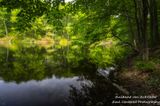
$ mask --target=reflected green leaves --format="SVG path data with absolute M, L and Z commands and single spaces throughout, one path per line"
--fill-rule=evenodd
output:
M 81 71 L 87 70 L 88 71 L 93 69 L 94 70 L 98 67 L 103 67 L 112 66 L 116 64 L 117 60 L 123 59 L 123 54 L 121 53 L 125 53 L 126 48 L 125 48 L 118 44 L 117 40 L 111 39 L 107 39 L 100 41 L 98 41 L 92 44 L 87 43 L 82 40 L 78 40 L 78 38 L 70 40 L 70 41 L 62 37 L 62 38 L 55 39 L 47 38 L 48 37 L 37 40 L 31 39 L 28 38 L 20 41 L 21 40 L 13 40 L 13 42 L 7 46 L 5 44 L 1 45 L 0 49 L 0 76 L 6 81 L 15 81 L 18 83 L 23 81 L 34 80 L 41 80 L 47 77 L 51 77 L 54 75 L 57 77 L 69 77 L 77 75 L 77 74 L 76 70 L 79 68 L 83 69 Z M 3 42 L 3 40 L 0 41 Z
M 9 81 L 14 81 L 18 82 L 31 80 L 35 79 L 36 80 L 41 80 L 47 77 L 52 77 L 53 73 L 54 74 L 58 77 L 59 76 L 72 76 L 73 74 L 67 70 L 61 69 L 61 66 L 59 69 L 55 69 L 62 64 L 60 57 L 60 56 L 53 54 L 47 53 L 46 49 L 37 46 L 35 47 L 26 48 L 19 45 L 17 50 L 13 51 L 5 48 L 1 48 L 0 55 L 1 59 L 0 60 L 0 75 L 4 80 Z M 6 51 L 9 50 L 9 56 L 7 62 L 5 61 L 6 57 Z

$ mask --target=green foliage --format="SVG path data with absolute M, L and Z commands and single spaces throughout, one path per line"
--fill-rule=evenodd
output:
M 159 70 L 152 72 L 149 78 L 147 83 L 153 88 L 155 88 L 160 87 L 160 76 L 159 78 L 160 74 Z
M 114 38 L 109 38 L 111 39 L 108 39 L 94 43 L 95 44 L 91 45 L 90 50 L 90 57 L 92 60 L 94 62 L 98 64 L 98 66 L 102 67 L 111 66 L 115 66 L 120 60 L 124 59 L 126 52 L 127 52 L 125 47 L 123 47 L 120 45 L 118 45 L 118 41 L 113 39 Z
M 9 48 L 7 49 L 9 52 L 7 61 L 6 58 L 6 48 L 2 47 L 0 47 L 0 69 L 1 67 L 0 76 L 6 81 L 15 81 L 18 83 L 23 82 L 21 81 L 26 81 L 34 79 L 35 80 L 41 80 L 47 77 L 52 77 L 52 73 L 53 74 L 57 77 L 62 77 L 60 76 L 66 77 L 70 77 L 74 75 L 69 68 L 65 68 L 61 67 L 66 63 L 63 63 L 65 59 L 64 54 L 65 56 L 65 49 L 60 51 L 61 50 L 57 49 L 53 52 L 48 52 L 49 49 L 51 49 L 51 48 L 45 49 L 45 48 L 34 45 L 29 45 L 23 42 L 21 42 L 21 44 L 16 45 L 17 47 L 17 49 L 13 49 Z
M 135 67 L 140 70 L 145 71 L 154 71 L 155 69 L 155 63 L 152 61 L 144 61 L 138 60 L 140 61 L 135 61 Z
M 120 44 L 122 43 L 129 44 L 133 49 L 137 46 L 135 41 L 137 40 L 135 36 L 137 33 L 136 24 L 136 20 L 132 17 L 135 17 L 135 7 L 134 9 L 135 3 L 131 0 L 127 1 L 117 0 L 106 0 L 108 1 L 100 0 L 78 0 L 66 3 L 62 0 L 31 0 L 25 1 L 21 0 L 15 1 L 17 0 L 8 1 L 10 0 L 1 0 L 0 3 L 2 5 L 0 13 L 0 20 L 5 20 L 7 28 L 10 33 L 17 33 L 21 36 L 20 39 L 24 39 L 21 41 L 31 42 L 35 39 L 40 39 L 43 37 L 50 37 L 60 44 L 55 46 L 55 48 L 61 51 L 61 48 L 65 48 L 63 58 L 65 54 L 71 64 L 73 60 L 79 61 L 86 57 L 90 59 L 94 62 L 101 66 L 120 64 L 124 58 L 127 53 L 126 49 L 129 49 Z M 0 25 L 1 29 L 0 28 L 0 33 L 4 33 L 0 36 L 4 36 L 5 29 L 4 25 Z M 64 38 L 71 42 L 70 48 L 64 41 L 60 38 Z M 150 68 L 139 63 L 138 67 L 146 67 Z M 77 60 L 76 55 L 80 55 L 82 58 L 78 59 Z M 66 52 L 67 50 L 71 50 L 71 52 Z M 107 44 L 111 42 L 113 44 Z
M 160 59 L 158 57 L 160 56 L 156 55 L 155 56 L 151 58 L 152 62 L 153 66 L 154 65 L 152 69 L 153 71 L 150 75 L 150 77 L 148 79 L 148 83 L 153 89 L 157 89 L 155 88 L 160 87 Z
M 104 68 L 112 66 L 123 66 L 126 61 L 128 66 L 132 65 L 132 60 L 136 55 L 132 56 L 131 52 L 136 51 L 147 60 L 148 56 L 147 51 L 150 50 L 152 56 L 152 50 L 156 49 L 158 50 L 153 51 L 156 58 L 146 61 L 142 61 L 142 59 L 136 60 L 133 65 L 137 70 L 151 74 L 151 77 L 147 80 L 151 86 L 156 86 L 160 85 L 160 68 L 159 49 L 160 35 L 158 31 L 160 24 L 158 19 L 160 15 L 158 12 L 160 9 L 160 1 L 156 0 L 75 0 L 65 3 L 65 0 L 0 0 L 0 52 L 0 76 L 6 81 L 14 81 L 18 82 L 31 80 L 33 79 L 40 80 L 46 77 L 52 77 L 52 73 L 57 77 L 63 76 L 68 77 L 74 76 L 70 69 L 80 68 L 81 71 L 92 63 L 91 68 L 85 70 L 89 71 L 95 68 L 94 66 Z M 107 92 L 105 88 L 104 91 L 98 94 L 98 96 L 93 96 L 93 103 L 88 100 L 87 105 L 103 105 L 103 102 L 99 102 L 105 97 L 109 98 L 105 95 L 101 98 L 97 99 L 103 92 Z M 99 89 L 103 85 L 100 83 Z

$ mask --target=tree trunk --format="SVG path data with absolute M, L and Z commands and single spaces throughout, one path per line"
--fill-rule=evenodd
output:
M 147 24 L 148 16 L 147 18 L 148 14 L 148 0 L 142 0 L 143 8 L 142 12 L 143 10 L 143 14 L 142 18 L 143 16 L 142 25 L 143 25 L 142 34 L 144 40 L 143 43 L 143 49 L 144 47 L 143 54 L 143 60 L 148 60 L 149 58 L 148 44 L 148 40 L 147 31 Z
M 148 14 L 148 0 L 134 0 L 135 6 L 135 15 L 137 27 L 137 38 L 139 47 L 139 51 L 143 54 L 142 55 L 143 60 L 148 60 L 149 58 L 148 43 L 147 28 L 148 16 L 147 18 Z
M 139 11 L 138 6 L 138 4 L 136 0 L 134 0 L 135 10 L 135 17 L 136 27 L 137 31 L 135 32 L 137 32 L 135 38 L 135 39 L 137 43 L 137 45 L 136 45 L 139 52 L 141 52 L 141 46 L 140 42 L 141 44 L 140 38 L 141 40 L 141 34 L 140 27 L 139 16 L 138 9 Z
M 149 0 L 149 5 L 150 19 L 150 28 L 151 32 L 150 30 L 151 44 L 153 46 L 158 46 L 156 45 L 160 44 L 160 39 L 158 31 L 158 19 L 157 10 L 157 6 L 156 2 L 157 4 L 156 0 Z
M 8 31 L 7 26 L 5 20 L 3 22 L 5 30 L 6 36 L 8 36 Z

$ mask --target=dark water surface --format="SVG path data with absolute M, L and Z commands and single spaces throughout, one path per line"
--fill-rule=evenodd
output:
M 57 47 L 56 49 L 52 47 L 48 48 L 44 48 L 35 46 L 26 47 L 20 46 L 15 47 L 1 47 L 0 50 L 0 106 L 110 106 L 111 102 L 115 95 L 121 93 L 115 88 L 104 78 L 97 75 L 96 68 L 94 65 L 83 58 L 83 55 L 78 54 L 73 51 L 69 50 L 65 48 L 61 48 Z
M 69 102 L 67 98 L 69 94 L 70 85 L 74 85 L 75 87 L 80 88 L 80 84 L 84 82 L 82 81 L 77 81 L 78 79 L 78 77 L 66 78 L 56 78 L 54 75 L 53 77 L 49 79 L 45 79 L 41 81 L 37 81 L 33 80 L 27 82 L 23 82 L 19 84 L 17 84 L 14 82 L 9 82 L 7 83 L 2 80 L 0 82 L 0 105 L 3 106 L 64 106 L 68 103 L 66 102 Z

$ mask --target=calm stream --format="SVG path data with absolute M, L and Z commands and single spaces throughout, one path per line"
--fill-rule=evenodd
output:
M 110 84 L 108 82 L 104 77 L 98 75 L 96 69 L 94 65 L 83 58 L 83 55 L 77 55 L 75 59 L 67 58 L 67 53 L 71 53 L 74 52 L 66 48 L 62 48 L 54 49 L 55 47 L 46 48 L 33 45 L 27 46 L 19 46 L 21 45 L 13 47 L 3 47 L 5 46 L 0 47 L 0 106 L 87 106 L 109 106 L 114 96 L 120 93 L 117 89 Z

